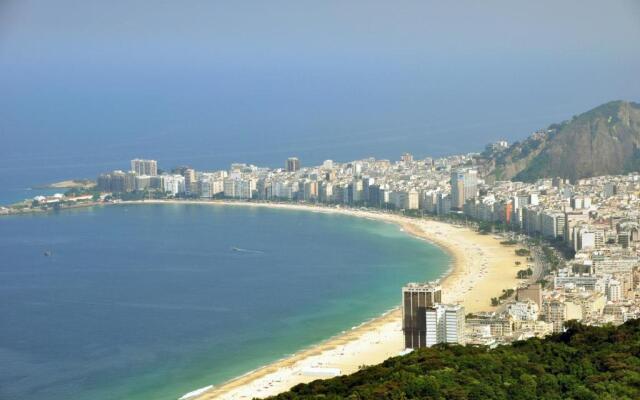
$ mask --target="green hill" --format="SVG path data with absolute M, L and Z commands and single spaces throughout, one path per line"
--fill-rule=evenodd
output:
M 640 104 L 622 101 L 613 101 L 605 104 L 562 123 L 552 125 L 545 131 L 539 132 L 521 142 L 515 143 L 507 149 L 499 152 L 488 152 L 483 154 L 487 175 L 498 180 L 511 179 L 525 181 L 533 181 L 538 178 L 559 176 L 573 180 L 586 177 L 614 174 L 622 174 L 640 169 Z
M 443 346 L 417 350 L 405 356 L 391 358 L 379 365 L 365 368 L 351 375 L 297 385 L 290 391 L 271 398 L 281 400 L 306 399 L 448 399 L 594 399 L 640 399 L 640 320 L 634 320 L 618 327 L 590 327 L 570 322 L 568 332 L 543 339 L 532 339 L 491 349 L 469 346 Z

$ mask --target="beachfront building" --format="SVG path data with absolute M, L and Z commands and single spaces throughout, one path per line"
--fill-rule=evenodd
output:
M 131 192 L 136 190 L 136 174 L 133 172 L 124 172 L 120 170 L 117 170 L 110 173 L 105 173 L 98 176 L 97 181 L 97 187 L 100 191 L 107 192 Z
M 223 192 L 225 197 L 239 199 L 251 199 L 256 189 L 256 182 L 255 180 L 238 177 L 229 177 L 224 179 L 223 184 Z
M 443 343 L 447 343 L 465 344 L 465 311 L 463 305 L 443 305 L 441 306 L 444 310 L 444 323 L 443 321 L 444 331 L 442 337 Z
M 427 332 L 426 317 L 427 308 L 432 308 L 441 302 L 442 295 L 440 285 L 435 283 L 409 283 L 402 289 L 403 315 L 403 329 L 406 348 L 418 348 L 427 346 L 426 336 Z
M 151 176 L 149 175 L 136 175 L 135 178 L 135 190 L 140 191 L 148 190 L 151 186 Z
M 430 347 L 438 343 L 461 344 L 465 344 L 465 320 L 464 307 L 460 305 L 438 304 L 434 307 L 428 307 L 425 312 L 425 346 Z
M 174 174 L 176 175 L 161 175 L 162 190 L 167 193 L 173 196 L 185 192 L 185 178 L 181 175 Z
M 442 318 L 440 314 L 441 314 L 441 310 L 438 306 L 426 308 L 425 313 L 425 339 L 424 346 L 429 347 L 441 342 L 441 322 Z
M 226 175 L 226 171 L 220 171 L 215 173 L 202 173 L 197 183 L 198 187 L 198 192 L 201 198 L 213 198 L 224 193 L 224 178 Z
M 198 192 L 198 188 L 196 176 L 196 171 L 192 168 L 185 168 L 182 173 L 182 175 L 184 178 L 185 190 L 183 191 L 187 194 L 194 194 Z
M 157 160 L 133 159 L 135 160 L 131 160 L 131 170 L 137 174 L 137 175 L 141 175 L 154 176 L 158 175 Z

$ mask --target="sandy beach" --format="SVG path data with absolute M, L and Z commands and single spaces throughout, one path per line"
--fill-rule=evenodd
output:
M 410 218 L 381 212 L 291 204 L 227 202 L 223 201 L 188 201 L 195 204 L 245 206 L 250 207 L 265 207 L 316 212 L 334 213 L 378 220 L 397 224 L 407 233 L 436 244 L 451 254 L 452 264 L 448 274 L 441 280 L 444 302 L 464 304 L 465 312 L 491 311 L 490 298 L 499 296 L 503 289 L 514 288 L 518 285 L 516 260 L 525 263 L 524 258 L 515 256 L 513 247 L 500 245 L 500 239 L 490 235 L 481 235 L 467 228 L 430 220 Z M 247 399 L 267 397 L 285 391 L 298 384 L 312 381 L 323 377 L 310 374 L 310 368 L 338 368 L 343 375 L 357 371 L 360 366 L 377 364 L 402 352 L 404 348 L 401 326 L 401 310 L 397 308 L 379 317 L 300 352 L 217 386 L 188 395 L 182 398 L 202 400 L 221 399 Z M 172 203 L 183 204 L 187 201 L 151 200 L 143 203 Z

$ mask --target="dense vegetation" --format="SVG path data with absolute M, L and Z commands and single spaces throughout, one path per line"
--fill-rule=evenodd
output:
M 551 247 L 547 246 L 542 246 L 542 250 L 545 261 L 548 265 L 551 271 L 555 271 L 563 265 L 563 260 L 559 257 L 556 254 Z
M 640 320 L 634 320 L 618 327 L 590 327 L 570 322 L 565 333 L 542 339 L 536 338 L 493 349 L 475 346 L 442 346 L 417 350 L 405 356 L 391 358 L 379 365 L 365 368 L 351 375 L 297 385 L 290 391 L 272 398 L 279 400 L 310 399 L 495 399 L 594 399 L 640 399 Z
M 515 290 L 511 288 L 507 289 L 502 289 L 502 293 L 499 297 L 495 297 L 491 299 L 491 304 L 492 306 L 496 306 L 500 305 L 503 300 L 506 300 L 512 296 L 515 292 Z

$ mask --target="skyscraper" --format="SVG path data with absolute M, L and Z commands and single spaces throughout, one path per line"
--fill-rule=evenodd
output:
M 429 283 L 424 284 L 414 283 L 409 283 L 402 289 L 403 301 L 403 329 L 406 348 L 417 348 L 426 346 L 426 312 L 428 308 L 433 308 L 436 304 L 441 302 L 441 289 L 440 285 Z
M 425 312 L 425 341 L 423 347 L 430 347 L 438 343 L 461 344 L 465 344 L 465 336 L 464 332 L 465 326 L 465 322 L 464 307 L 460 305 L 438 304 L 433 307 L 428 307 Z
M 439 306 L 442 310 L 442 318 L 441 343 L 452 343 L 465 344 L 465 316 L 464 307 L 461 305 L 456 305 L 444 304 Z
M 298 158 L 296 157 L 291 157 L 287 159 L 286 164 L 286 168 L 288 172 L 295 172 L 299 170 L 300 168 L 300 162 Z
M 469 170 L 458 170 L 452 171 L 451 178 L 451 198 L 452 202 L 451 207 L 454 209 L 461 210 L 467 200 L 475 197 L 477 193 L 477 170 L 467 169 Z
M 442 315 L 441 317 L 442 310 L 437 305 L 433 307 L 427 307 L 425 311 L 425 340 L 421 347 L 430 347 L 440 342 L 441 342 L 441 327 Z
M 137 175 L 141 175 L 156 176 L 157 174 L 157 161 L 155 160 L 135 159 L 131 161 L 131 170 L 135 172 Z

